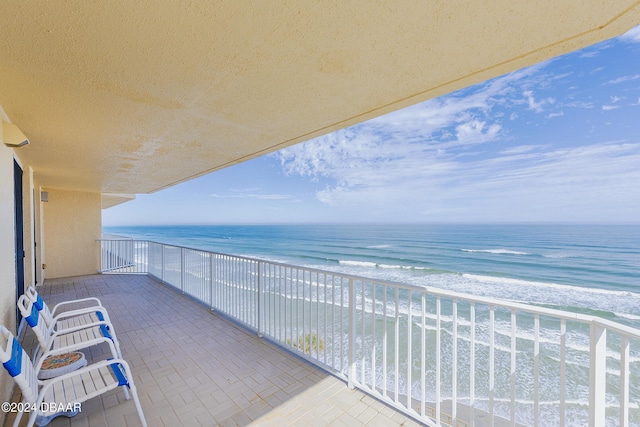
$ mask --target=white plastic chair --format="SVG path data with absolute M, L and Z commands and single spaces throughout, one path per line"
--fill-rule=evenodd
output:
M 35 334 L 39 344 L 34 353 L 34 359 L 39 360 L 47 352 L 65 347 L 72 347 L 75 349 L 87 348 L 102 342 L 112 342 L 115 350 L 114 356 L 122 359 L 122 354 L 120 348 L 113 326 L 108 322 L 104 320 L 92 323 L 81 325 L 58 331 L 54 330 L 55 324 L 47 327 L 42 316 L 33 303 L 25 294 L 18 299 L 17 306 L 26 322 L 30 325 Z
M 122 358 L 117 358 L 100 361 L 77 370 L 45 381 L 37 380 L 42 361 L 37 362 L 34 367 L 29 357 L 15 337 L 4 326 L 0 324 L 0 361 L 20 388 L 22 393 L 22 408 L 28 408 L 29 416 L 27 427 L 35 425 L 42 426 L 47 424 L 54 418 L 61 415 L 74 416 L 78 412 L 58 412 L 58 408 L 78 408 L 85 401 L 121 386 L 125 392 L 125 398 L 129 400 L 129 390 L 132 395 L 142 426 L 148 426 L 140 404 L 129 365 Z M 24 411 L 17 413 L 13 426 L 18 427 Z M 61 349 L 64 353 L 70 349 Z
M 82 325 L 104 321 L 111 323 L 107 311 L 102 305 L 101 301 L 97 298 L 93 297 L 79 299 L 60 302 L 50 309 L 46 303 L 41 297 L 33 286 L 29 286 L 25 292 L 25 294 L 32 302 L 39 311 L 48 327 L 54 326 L 54 330 L 58 331 Z M 83 307 L 69 308 L 68 306 L 81 304 Z

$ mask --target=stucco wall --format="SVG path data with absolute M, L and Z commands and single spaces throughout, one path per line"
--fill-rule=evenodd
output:
M 15 332 L 15 250 L 14 217 L 13 172 L 13 150 L 6 147 L 2 141 L 2 120 L 0 120 L 0 324 L 5 325 L 10 331 Z M 14 382 L 4 369 L 0 369 L 0 402 L 9 401 Z M 4 413 L 0 412 L 0 426 L 4 419 Z
M 48 202 L 42 204 L 42 212 L 44 220 L 45 240 L 46 249 L 43 262 L 47 264 L 44 273 L 45 279 L 92 274 L 96 274 L 99 269 L 99 250 L 96 241 L 101 235 L 101 197 L 99 193 L 88 193 L 50 189 L 44 189 L 48 194 Z
M 48 189 L 50 202 L 40 203 L 40 187 L 30 165 L 22 161 L 23 177 L 24 244 L 25 252 L 25 287 L 34 284 L 36 277 L 40 286 L 46 278 L 63 277 L 96 273 L 99 267 L 99 253 L 96 239 L 100 238 L 101 230 L 101 196 L 97 193 L 86 193 Z M 20 159 L 20 149 L 7 148 L 2 141 L 2 120 L 0 120 L 0 323 L 8 328 L 12 333 L 16 332 L 15 257 L 14 192 L 14 158 Z M 14 387 L 14 382 L 4 369 L 0 369 L 0 402 L 9 401 Z M 5 414 L 0 412 L 0 425 L 3 425 Z M 34 251 L 34 234 L 38 243 L 37 252 Z M 39 268 L 43 263 L 47 263 L 47 270 L 43 271 Z

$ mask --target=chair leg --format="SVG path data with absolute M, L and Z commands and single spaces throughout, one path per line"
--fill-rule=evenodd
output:
M 34 426 L 37 416 L 38 411 L 36 410 L 37 411 L 32 411 L 30 414 L 29 419 L 27 423 L 27 427 L 31 427 Z M 14 424 L 14 427 L 17 427 L 17 424 Z
M 125 397 L 126 400 L 130 400 L 131 396 L 130 398 L 129 387 L 127 385 L 123 385 L 125 386 L 122 386 Z
M 17 412 L 16 417 L 14 420 L 13 427 L 18 427 L 19 424 L 23 414 L 23 412 Z
M 136 391 L 135 386 L 132 385 L 132 392 L 134 403 L 138 412 L 139 417 L 143 427 L 147 427 L 146 419 L 142 410 L 140 402 L 137 393 L 137 389 Z
M 143 427 L 147 427 L 146 419 L 143 412 L 138 396 L 136 387 L 134 383 L 132 374 L 128 364 L 126 361 L 122 361 L 122 366 L 124 367 L 131 391 L 131 395 L 133 396 L 134 403 L 138 412 L 139 417 Z

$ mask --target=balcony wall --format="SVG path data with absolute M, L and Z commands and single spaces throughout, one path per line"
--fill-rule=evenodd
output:
M 99 266 L 99 250 L 94 242 L 101 236 L 101 195 L 97 193 L 89 193 L 51 189 L 46 189 L 49 193 L 49 202 L 44 203 L 40 201 L 41 188 L 37 175 L 30 164 L 25 161 L 22 154 L 31 147 L 11 148 L 4 145 L 2 133 L 2 119 L 0 121 L 0 322 L 12 331 L 16 330 L 15 318 L 16 314 L 16 265 L 14 207 L 14 188 L 13 163 L 15 158 L 23 170 L 23 237 L 25 253 L 24 264 L 25 286 L 43 283 L 45 278 L 65 277 L 97 273 Z M 0 402 L 9 400 L 13 384 L 3 368 L 0 373 Z M 0 413 L 0 425 L 2 425 L 4 414 Z M 48 264 L 46 270 L 41 269 L 44 263 Z M 0 116 L 4 115 L 0 106 Z
M 44 273 L 45 278 L 55 278 L 93 274 L 99 270 L 99 250 L 94 242 L 101 237 L 101 195 L 97 193 L 89 193 L 49 189 L 45 189 L 48 193 L 48 201 L 42 205 L 45 230 L 44 243 L 46 250 L 44 256 L 44 262 L 46 266 Z

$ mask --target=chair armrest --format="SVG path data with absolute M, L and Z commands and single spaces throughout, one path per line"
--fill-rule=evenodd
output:
M 60 313 L 57 315 L 53 316 L 53 322 L 56 323 L 60 320 L 70 317 L 73 317 L 85 314 L 89 314 L 95 312 L 100 312 L 106 321 L 110 322 L 107 310 L 101 306 L 92 306 L 94 307 L 89 307 L 67 311 Z
M 69 378 L 71 378 L 85 374 L 113 364 L 120 364 L 125 367 L 126 374 L 130 374 L 130 369 L 128 363 L 122 359 L 114 358 L 112 359 L 99 361 L 88 365 L 82 368 L 44 381 L 38 381 L 42 386 L 39 392 L 39 399 L 38 403 L 41 403 L 42 399 L 46 396 L 47 391 L 57 383 Z M 96 397 L 90 395 L 87 398 Z
M 51 311 L 52 316 L 55 316 L 55 314 L 58 309 L 63 307 L 67 305 L 80 303 L 82 302 L 95 301 L 96 303 L 93 307 L 97 306 L 102 307 L 101 301 L 97 298 L 93 297 L 87 297 L 89 298 L 85 298 L 61 302 L 55 305 Z
M 85 329 L 93 328 L 94 327 L 103 325 L 107 327 L 108 329 L 113 330 L 113 326 L 109 321 L 103 320 L 105 321 L 99 321 L 77 326 L 71 328 L 60 330 L 50 330 L 51 338 L 48 340 L 52 341 L 56 337 L 67 334 L 76 332 Z

